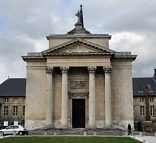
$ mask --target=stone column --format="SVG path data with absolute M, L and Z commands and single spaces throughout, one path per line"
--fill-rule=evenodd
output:
M 112 99 L 111 94 L 111 79 L 110 75 L 112 68 L 110 67 L 104 67 L 105 75 L 105 124 L 106 126 L 110 126 L 112 123 L 112 108 L 111 97 Z
M 94 128 L 95 126 L 95 121 L 96 111 L 95 113 L 96 109 L 96 105 L 95 94 L 95 72 L 96 68 L 94 67 L 88 67 L 89 73 L 89 121 L 88 125 L 90 128 Z
M 47 105 L 47 114 L 46 121 L 47 119 L 47 124 L 53 126 L 53 95 L 54 97 L 53 93 L 54 95 L 53 90 L 53 68 L 51 67 L 47 67 L 46 69 L 48 84 L 48 96 L 47 100 L 48 98 Z
M 66 67 L 63 67 L 61 68 L 62 72 L 62 127 L 67 127 L 68 125 L 68 69 L 70 68 Z

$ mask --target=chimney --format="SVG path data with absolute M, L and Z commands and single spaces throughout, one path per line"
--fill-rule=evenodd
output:
M 154 69 L 154 75 L 153 77 L 156 81 L 156 69 Z

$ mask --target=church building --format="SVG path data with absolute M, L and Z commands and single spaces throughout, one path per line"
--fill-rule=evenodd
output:
M 22 56 L 23 60 L 27 63 L 26 70 L 27 70 L 26 81 L 26 100 L 25 123 L 26 129 L 32 129 L 48 127 L 57 128 L 107 128 L 111 127 L 120 128 L 127 128 L 128 123 L 133 126 L 133 102 L 132 79 L 132 62 L 136 59 L 136 55 L 132 55 L 131 52 L 117 52 L 109 48 L 109 40 L 111 39 L 111 35 L 105 34 L 92 34 L 84 28 L 82 4 L 80 9 L 76 15 L 78 19 L 74 29 L 65 34 L 60 34 L 58 35 L 54 34 L 47 36 L 49 43 L 49 47 L 47 50 L 37 53 L 28 53 L 27 56 Z

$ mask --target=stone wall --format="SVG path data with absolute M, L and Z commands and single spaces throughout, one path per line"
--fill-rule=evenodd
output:
M 115 61 L 115 59 L 112 63 L 112 96 L 113 114 L 113 120 L 114 124 L 122 126 L 125 128 L 127 128 L 127 124 L 130 123 L 133 127 L 133 101 L 132 84 L 132 66 L 131 62 L 122 60 L 120 61 Z
M 42 127 L 46 124 L 45 119 L 46 121 L 47 102 L 47 80 L 46 76 L 45 63 L 40 62 L 32 62 L 27 64 L 27 73 L 26 92 L 26 113 L 25 118 L 26 122 L 25 124 L 28 129 L 32 129 L 40 127 Z

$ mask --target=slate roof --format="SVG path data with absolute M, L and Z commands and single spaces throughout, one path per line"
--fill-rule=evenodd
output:
M 0 97 L 22 97 L 26 96 L 26 79 L 24 78 L 8 78 L 7 80 L 0 84 Z
M 24 78 L 10 78 L 8 79 L 1 84 L 0 85 L 0 97 L 22 97 L 26 96 L 26 79 Z M 148 84 L 150 88 L 149 95 L 152 96 L 156 96 L 156 80 L 153 78 L 134 78 L 132 79 L 133 83 L 133 96 L 136 97 L 140 96 L 144 96 L 144 95 L 143 91 L 145 86 Z
M 150 87 L 148 94 L 149 92 L 149 96 L 156 96 L 156 80 L 153 78 L 133 78 L 133 96 L 144 96 L 144 95 L 143 91 L 146 85 L 148 85 L 149 89 Z

